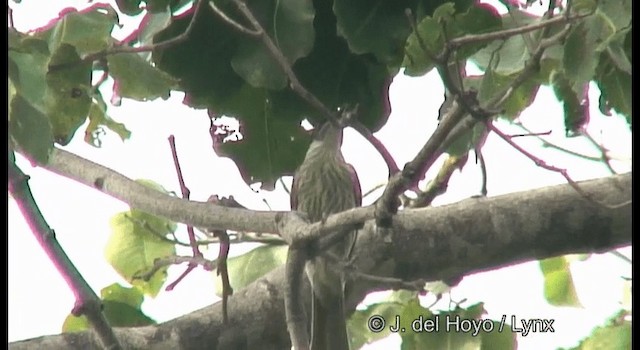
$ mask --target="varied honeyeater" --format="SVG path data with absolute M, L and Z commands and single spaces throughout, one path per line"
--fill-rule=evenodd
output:
M 291 209 L 306 213 L 311 223 L 323 220 L 326 216 L 359 206 L 362 200 L 360 184 L 354 168 L 344 160 L 341 150 L 343 130 L 335 127 L 327 121 L 314 132 L 314 138 L 310 145 L 303 162 L 295 173 L 291 193 Z M 344 294 L 345 280 L 340 268 L 322 256 L 327 252 L 319 252 L 317 256 L 309 260 L 306 265 L 306 272 L 312 287 L 311 350 L 349 350 L 349 345 L 344 308 Z M 347 234 L 339 241 L 327 250 L 339 258 L 347 260 L 356 239 L 356 231 Z

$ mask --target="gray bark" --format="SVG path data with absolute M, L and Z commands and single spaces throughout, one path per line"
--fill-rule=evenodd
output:
M 562 185 L 490 198 L 471 198 L 455 204 L 439 207 L 399 211 L 390 228 L 376 228 L 373 220 L 369 220 L 359 234 L 355 254 L 355 265 L 359 272 L 408 280 L 418 279 L 455 281 L 468 274 L 494 269 L 526 261 L 573 253 L 602 252 L 631 244 L 631 204 L 609 209 L 583 197 L 568 185 Z M 116 334 L 126 348 L 133 349 L 290 349 L 290 343 L 286 328 L 283 297 L 284 275 L 283 268 L 278 268 L 233 295 L 229 301 L 230 324 L 224 325 L 222 319 L 222 305 L 218 303 L 156 326 L 122 329 L 116 329 Z M 92 349 L 100 347 L 98 340 L 91 331 L 78 333 L 47 336 L 8 344 L 10 349 Z M 631 201 L 631 173 L 579 183 L 580 187 L 593 198 L 612 204 Z M 367 293 L 390 287 L 381 283 L 354 281 L 347 299 L 347 308 L 351 310 Z

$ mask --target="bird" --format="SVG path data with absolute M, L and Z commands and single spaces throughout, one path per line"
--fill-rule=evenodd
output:
M 343 129 L 328 122 L 325 122 L 313 132 L 313 138 L 303 161 L 294 174 L 290 199 L 292 210 L 306 213 L 311 222 L 324 221 L 328 215 L 361 206 L 362 199 L 360 182 L 353 166 L 345 161 L 341 149 L 343 137 Z M 305 268 L 312 290 L 311 341 L 310 350 L 349 350 L 349 344 L 344 307 L 344 293 L 345 283 L 343 273 L 329 262 L 323 252 L 319 253 L 307 262 Z M 327 249 L 340 259 L 348 260 L 356 239 L 356 231 L 345 234 L 342 239 Z

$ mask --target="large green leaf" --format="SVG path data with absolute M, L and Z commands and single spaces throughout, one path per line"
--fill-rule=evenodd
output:
M 560 306 L 580 306 L 571 274 L 570 265 L 564 256 L 540 260 L 539 265 L 544 277 L 544 296 L 551 305 Z
M 242 116 L 254 122 L 242 122 L 240 129 L 243 139 L 224 142 L 218 138 L 214 143 L 214 149 L 218 155 L 229 157 L 236 163 L 242 176 L 246 183 L 262 182 L 262 187 L 266 189 L 272 189 L 283 168 L 289 173 L 301 162 L 300 155 L 300 150 L 306 150 L 309 142 L 308 136 L 301 127 L 284 118 L 293 111 L 284 111 L 280 114 L 272 102 L 262 94 L 268 94 L 265 90 L 260 90 L 261 94 L 255 89 L 245 85 L 245 89 L 236 96 L 239 106 L 234 110 L 242 111 Z M 226 136 L 223 133 L 220 137 Z
M 46 42 L 45 41 L 17 33 L 12 41 L 8 55 L 9 61 L 8 74 L 17 92 L 33 106 L 36 106 L 42 113 L 46 113 L 46 109 L 43 99 L 45 95 L 47 86 L 45 78 L 48 70 L 48 65 L 50 58 L 50 53 Z
M 561 101 L 563 105 L 565 128 L 568 136 L 574 136 L 578 134 L 586 122 L 588 122 L 585 107 L 581 102 L 581 91 L 577 92 L 572 83 L 563 72 L 558 72 L 556 71 L 551 74 L 550 82 L 554 92 L 559 101 Z M 579 90 L 583 90 L 581 84 L 578 84 Z
M 372 1 L 366 0 L 337 0 L 332 3 L 337 22 L 337 34 L 346 39 L 351 51 L 357 54 L 373 53 L 380 62 L 384 62 L 391 67 L 398 68 L 404 56 L 404 44 L 411 28 L 404 10 L 409 9 L 415 9 L 417 1 L 413 0 L 395 0 L 391 1 L 385 0 Z
M 175 255 L 175 244 L 167 239 L 167 235 L 174 233 L 177 226 L 174 222 L 135 209 L 115 215 L 111 220 L 112 233 L 105 249 L 105 256 L 107 260 L 119 274 L 135 287 L 140 289 L 144 294 L 155 297 L 166 280 L 166 267 L 161 269 L 153 275 L 149 281 L 145 281 L 139 278 L 141 273 L 147 272 L 154 264 L 155 259 Z M 161 186 L 147 180 L 140 180 L 141 183 L 155 190 L 167 193 Z
M 107 59 L 110 74 L 115 80 L 116 90 L 119 96 L 130 98 L 140 101 L 153 100 L 160 97 L 166 100 L 169 96 L 171 89 L 177 86 L 177 81 L 168 74 L 154 67 L 140 56 L 135 53 L 122 53 L 124 54 L 109 55 Z
M 298 59 L 307 55 L 312 49 L 314 42 L 314 36 L 313 21 L 315 13 L 311 0 L 282 0 L 274 1 L 254 0 L 248 4 L 261 24 L 290 64 L 294 64 Z M 231 60 L 231 66 L 246 82 L 255 87 L 262 87 L 272 89 L 283 89 L 287 84 L 288 80 L 282 69 L 266 48 L 261 40 L 240 40 L 237 49 Z
M 60 18 L 49 25 L 37 30 L 36 37 L 41 38 L 47 41 L 49 46 L 49 50 L 53 52 L 59 47 L 64 44 L 74 46 L 79 55 L 83 56 L 87 54 L 94 53 L 104 50 L 111 46 L 113 42 L 111 35 L 114 26 L 118 21 L 117 14 L 110 5 L 99 3 L 79 12 L 73 8 L 67 8 L 61 12 Z
M 265 245 L 254 249 L 242 255 L 227 259 L 227 265 L 229 276 L 229 281 L 232 288 L 237 289 L 242 288 L 261 277 L 275 268 L 284 264 L 286 260 L 287 246 L 281 245 L 276 246 L 272 245 Z M 222 296 L 222 284 L 220 277 L 216 277 L 216 285 L 215 289 L 218 296 Z

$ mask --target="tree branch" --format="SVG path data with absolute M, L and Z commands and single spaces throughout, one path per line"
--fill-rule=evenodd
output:
M 48 164 L 41 166 L 53 172 L 84 184 L 125 202 L 134 208 L 189 225 L 214 229 L 225 229 L 229 230 L 279 234 L 289 244 L 295 242 L 300 243 L 326 236 L 329 232 L 335 232 L 344 227 L 349 227 L 373 218 L 374 208 L 370 206 L 351 209 L 341 213 L 333 214 L 321 222 L 309 224 L 290 211 L 258 211 L 215 205 L 209 202 L 199 202 L 173 197 L 146 187 L 108 168 L 61 149 L 53 148 L 50 155 Z
M 460 276 L 502 267 L 526 261 L 573 253 L 602 252 L 631 244 L 632 232 L 631 224 L 632 214 L 631 206 L 610 209 L 595 205 L 581 197 L 567 184 L 496 197 L 466 200 L 452 205 L 400 211 L 385 235 L 376 228 L 373 221 L 368 221 L 358 237 L 354 253 L 354 263 L 359 272 L 409 280 L 449 280 Z M 159 325 L 126 329 L 116 329 L 117 336 L 127 348 L 222 349 L 290 349 L 291 345 L 284 315 L 285 274 L 282 266 L 235 293 L 229 300 L 230 324 L 223 326 L 221 302 Z M 97 337 L 89 332 L 42 337 L 8 344 L 10 349 L 18 350 L 38 348 L 57 349 L 84 349 L 98 347 Z M 583 190 L 607 201 L 631 199 L 631 173 L 579 183 Z M 377 282 L 367 280 L 354 283 L 346 300 L 346 309 L 352 311 L 363 296 L 372 291 L 390 288 Z M 310 295 L 307 282 L 300 295 Z M 569 212 L 572 220 L 565 220 Z

